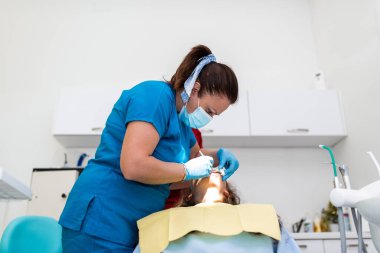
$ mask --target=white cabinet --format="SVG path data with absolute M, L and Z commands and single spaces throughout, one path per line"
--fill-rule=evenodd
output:
M 106 120 L 112 109 L 115 103 L 122 93 L 122 89 L 114 87 L 75 87 L 62 89 L 55 113 L 55 120 L 53 130 L 54 135 L 65 147 L 97 147 L 100 141 L 100 136 L 104 127 Z
M 303 253 L 313 253 L 311 252 L 320 253 L 337 253 L 341 252 L 340 232 L 326 232 L 324 233 L 294 233 L 290 235 L 293 237 Z M 346 235 L 347 240 L 346 241 L 347 253 L 358 253 L 358 243 L 357 236 L 356 232 L 347 232 Z M 363 239 L 368 253 L 377 253 L 373 243 L 369 232 L 365 232 L 363 235 Z
M 202 134 L 204 146 L 209 147 L 222 147 L 220 146 L 238 147 L 247 145 L 247 136 L 250 136 L 249 118 L 248 103 L 248 94 L 246 90 L 244 90 L 239 93 L 239 97 L 238 101 L 227 109 L 219 116 L 214 116 L 212 121 L 207 125 L 200 130 Z
M 341 244 L 340 240 L 324 240 L 324 246 L 325 248 L 324 253 L 332 253 L 341 252 Z M 356 239 L 350 239 L 346 241 L 347 251 L 347 253 L 357 253 L 358 251 L 358 240 Z M 377 252 L 373 243 L 371 239 L 364 239 L 364 244 L 367 249 L 367 253 L 377 253 Z
M 319 144 L 333 145 L 346 136 L 346 131 L 339 94 L 335 91 L 331 90 L 312 90 L 296 91 L 291 90 L 287 91 L 249 91 L 249 103 L 251 134 L 254 138 L 257 146 L 316 146 Z
M 100 141 L 100 137 L 107 118 L 111 111 L 114 104 L 122 93 L 122 90 L 117 88 L 103 87 L 87 88 L 76 87 L 72 88 L 67 88 L 62 90 L 57 106 L 53 131 L 54 136 L 66 147 L 97 147 Z M 204 143 L 206 147 L 221 146 L 233 146 L 238 147 L 244 144 L 250 134 L 248 104 L 248 95 L 247 91 L 242 91 L 239 95 L 238 103 L 232 105 L 220 116 L 215 116 L 211 123 L 204 128 L 200 129 L 204 138 Z
M 61 214 L 69 194 L 73 186 L 79 175 L 79 169 L 34 169 L 32 176 L 31 188 L 32 192 L 32 199 L 28 202 L 27 213 L 29 215 L 39 215 L 52 217 L 58 220 Z
M 324 249 L 323 241 L 321 240 L 296 240 L 296 242 L 300 249 L 303 253 L 323 253 Z
M 338 92 L 331 90 L 279 91 L 249 91 L 241 89 L 239 96 L 239 100 L 219 116 L 215 116 L 211 123 L 201 129 L 205 147 L 303 147 L 307 146 L 312 147 L 322 144 L 332 146 L 346 136 L 346 131 L 340 98 Z M 53 131 L 54 136 L 66 147 L 97 147 L 100 141 L 100 137 L 107 118 L 115 103 L 122 93 L 122 88 L 112 87 L 96 87 L 86 88 L 75 87 L 63 89 L 57 106 Z

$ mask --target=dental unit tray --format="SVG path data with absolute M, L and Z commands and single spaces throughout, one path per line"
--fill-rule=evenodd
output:
M 0 167 L 0 199 L 31 199 L 32 195 L 30 188 L 25 185 L 21 182 L 8 174 Z

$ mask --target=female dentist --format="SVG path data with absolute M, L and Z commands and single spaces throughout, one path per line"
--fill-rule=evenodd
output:
M 218 62 L 208 47 L 200 45 L 193 48 L 186 56 L 169 82 L 155 81 L 145 81 L 128 90 L 123 91 L 107 120 L 95 158 L 90 161 L 73 187 L 59 221 L 62 226 L 62 244 L 64 253 L 79 252 L 133 252 L 139 239 L 136 220 L 163 209 L 169 190 L 170 183 L 202 178 L 210 175 L 212 167 L 225 168 L 224 181 L 237 170 L 239 163 L 233 154 L 225 149 L 214 150 L 202 149 L 203 156 L 198 156 L 199 147 L 190 128 L 201 128 L 211 121 L 214 115 L 219 115 L 238 99 L 238 83 L 234 72 L 227 66 Z

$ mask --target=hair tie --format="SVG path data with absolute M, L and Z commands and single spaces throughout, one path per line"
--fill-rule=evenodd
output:
M 199 59 L 199 63 L 198 64 L 184 84 L 184 90 L 181 94 L 181 96 L 183 103 L 187 103 L 188 99 L 189 100 L 191 92 L 198 77 L 200 73 L 204 66 L 212 62 L 216 62 L 216 59 L 214 55 L 212 54 L 210 54 L 206 56 Z

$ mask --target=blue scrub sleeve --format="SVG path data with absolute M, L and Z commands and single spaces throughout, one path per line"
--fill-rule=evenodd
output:
M 170 93 L 172 91 L 164 89 L 162 89 L 157 92 L 156 90 L 147 91 L 143 92 L 136 92 L 130 100 L 127 110 L 125 122 L 125 125 L 132 121 L 144 121 L 152 124 L 155 128 L 161 138 L 164 134 L 168 127 L 172 108 L 174 102 Z

